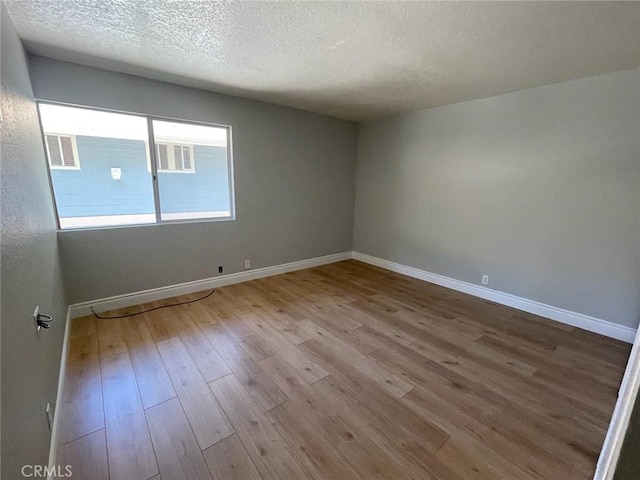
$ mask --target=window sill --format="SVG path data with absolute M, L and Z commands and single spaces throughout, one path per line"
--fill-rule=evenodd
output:
M 62 228 L 58 228 L 58 233 L 100 230 L 109 229 L 123 229 L 130 228 L 151 227 L 165 225 L 187 224 L 202 223 L 209 223 L 235 221 L 235 215 L 230 215 L 226 216 L 195 218 L 173 219 L 162 220 L 158 222 L 155 221 L 113 225 L 97 225 L 75 226 L 70 226 Z

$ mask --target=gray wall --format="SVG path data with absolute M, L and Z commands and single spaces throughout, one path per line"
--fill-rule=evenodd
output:
M 490 288 L 625 325 L 637 326 L 640 316 L 640 70 L 636 69 L 528 90 L 492 98 L 425 110 L 361 124 L 359 133 L 354 241 L 353 250 L 479 285 L 482 273 L 490 275 Z
M 2 478 L 10 479 L 21 478 L 20 469 L 25 464 L 47 465 L 50 435 L 45 415 L 46 401 L 55 402 L 59 367 L 67 307 L 63 292 L 57 248 L 55 220 L 40 132 L 28 73 L 25 55 L 3 1 L 1 7 L 1 104 L 3 121 L 1 125 L 1 306 L 2 330 L 1 340 L 2 400 Z M 36 305 L 40 306 L 42 312 L 55 316 L 54 324 L 50 330 L 36 333 L 32 319 L 33 312 Z
M 73 303 L 215 276 L 219 265 L 224 265 L 225 274 L 243 270 L 244 260 L 250 258 L 253 269 L 351 250 L 352 242 L 357 124 L 303 111 L 202 91 L 34 56 L 29 63 L 36 98 L 162 116 L 232 125 L 233 133 L 236 221 L 164 225 L 61 232 L 59 236 L 69 299 Z

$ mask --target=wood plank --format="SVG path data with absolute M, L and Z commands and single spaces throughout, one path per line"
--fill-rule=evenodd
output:
M 215 480 L 262 480 L 262 477 L 247 452 L 244 446 L 236 434 L 234 434 L 222 440 L 204 451 L 203 456 Z
M 447 398 L 449 402 L 466 410 L 478 418 L 486 418 L 500 412 L 511 403 L 505 398 L 497 394 L 483 385 L 456 373 L 411 351 L 405 349 L 399 350 L 393 350 L 382 348 L 369 355 L 374 359 L 418 386 L 428 386 L 429 390 L 439 395 L 443 398 Z
M 454 439 L 449 439 L 436 453 L 435 457 L 450 467 L 455 473 L 458 478 L 465 480 L 511 480 L 511 477 L 504 474 L 477 456 L 474 455 L 456 443 Z
M 360 477 L 352 468 L 342 456 L 295 405 L 291 402 L 286 402 L 268 411 L 267 415 L 287 442 L 299 460 L 315 479 L 359 479 Z
M 153 339 L 157 343 L 172 338 L 178 335 L 179 332 L 167 321 L 163 308 L 159 310 L 156 310 L 145 313 L 143 315 Z M 161 305 L 159 302 L 153 302 L 151 309 Z
M 98 320 L 97 324 L 99 337 L 100 357 L 101 359 L 109 356 L 122 353 L 127 352 L 127 347 L 124 332 L 122 326 L 122 319 L 116 318 L 117 319 Z
M 617 394 L 619 387 L 602 384 L 594 379 L 585 378 L 574 372 L 569 371 L 556 367 L 550 366 L 538 369 L 531 378 L 556 390 L 563 391 L 572 396 L 577 396 L 581 401 L 585 396 L 603 406 L 605 412 L 611 415 L 613 411 L 610 407 L 609 400 Z
M 216 314 L 237 342 L 247 336 L 255 333 L 249 323 L 255 320 L 256 314 L 251 307 L 247 306 L 238 299 L 243 293 L 238 285 L 232 285 L 222 289 L 217 289 L 215 297 L 210 301 L 215 303 Z M 265 348 L 269 347 L 265 344 Z
M 101 376 L 99 357 L 99 344 L 97 335 L 85 335 L 74 338 L 70 343 L 67 364 L 67 371 L 63 404 L 61 410 L 63 428 L 61 438 L 63 443 L 67 443 L 97 430 L 104 428 L 104 418 Z
M 273 357 L 265 365 L 269 374 L 282 390 L 292 399 L 283 405 L 294 404 L 332 445 L 339 445 L 339 450 L 350 465 L 361 477 L 401 478 L 408 477 L 408 469 L 399 470 L 397 463 L 392 460 L 395 447 L 387 448 L 396 438 L 389 444 L 379 437 L 366 420 L 349 409 L 349 405 L 322 390 L 317 390 L 318 381 L 312 386 L 302 379 L 290 365 L 277 357 Z M 401 442 L 402 448 L 410 450 L 415 446 L 415 442 Z M 426 472 L 420 468 L 418 478 L 423 478 Z M 425 450 L 420 454 L 429 454 Z
M 128 353 L 124 352 L 103 358 L 101 362 L 103 393 L 110 476 L 112 480 L 119 479 L 146 480 L 159 472 L 141 401 L 139 395 L 133 367 Z
M 235 342 L 222 325 L 207 325 L 201 328 L 232 371 L 235 376 L 264 412 L 287 400 L 287 396 L 278 388 L 263 370 L 239 344 Z
M 441 366 L 471 380 L 482 378 L 485 385 L 495 392 L 511 401 L 518 402 L 525 405 L 539 405 L 559 413 L 566 413 L 588 421 L 598 428 L 605 428 L 611 413 L 604 405 L 586 396 L 582 398 L 576 393 L 569 396 L 564 392 L 542 384 L 535 379 L 516 375 L 494 365 L 483 365 L 458 357 L 452 357 L 436 345 L 423 342 L 416 342 L 408 347 L 426 358 L 431 359 L 433 363 Z
M 144 408 L 147 408 L 177 396 L 145 321 L 144 317 L 134 317 L 124 323 L 124 332 L 128 348 L 134 368 L 138 387 Z
M 308 339 L 308 335 L 299 327 L 297 319 L 287 313 L 284 309 L 283 301 L 281 299 L 280 291 L 271 289 L 268 295 L 264 293 L 262 286 L 265 282 L 258 281 L 248 282 L 241 285 L 247 292 L 243 299 L 239 300 L 257 317 L 249 325 L 254 329 L 263 322 L 264 333 L 268 333 L 272 340 L 278 342 L 281 348 L 286 348 L 290 345 L 296 345 Z
M 275 480 L 289 478 L 303 479 L 311 477 L 293 455 L 290 449 L 259 407 L 254 402 L 239 382 L 232 374 L 209 384 L 211 389 L 221 405 L 245 447 L 265 480 L 271 479 Z
M 185 306 L 179 306 L 171 309 L 173 314 L 175 315 L 174 320 L 181 323 L 179 332 L 179 336 L 190 355 L 206 382 L 215 380 L 231 373 L 231 371 L 192 319 L 189 313 Z
M 515 358 L 536 368 L 545 368 L 549 370 L 554 370 L 566 376 L 571 376 L 574 380 L 578 379 L 587 384 L 594 382 L 617 388 L 620 384 L 623 372 L 621 368 L 612 364 L 596 359 L 589 355 L 584 355 L 561 346 L 557 347 L 553 352 L 537 351 L 527 348 L 516 342 L 510 342 L 501 337 L 484 335 L 477 341 L 493 350 Z
M 318 364 L 314 362 L 306 356 L 296 347 L 293 347 L 288 349 L 284 350 L 279 353 L 279 357 L 286 361 L 291 367 L 295 369 L 297 373 L 309 383 L 314 383 L 330 374 Z
M 220 314 L 219 310 L 222 302 L 224 304 L 224 297 L 221 301 L 219 290 L 217 290 L 213 297 L 201 302 L 189 304 L 184 306 L 192 320 L 200 327 L 215 325 L 212 331 L 224 332 L 224 338 L 229 336 L 240 346 L 255 360 L 260 360 L 265 358 L 270 355 L 260 346 L 259 342 L 254 335 L 250 333 L 248 329 L 243 327 L 244 336 L 238 334 L 233 325 L 235 317 L 231 320 L 227 319 L 223 319 L 224 315 Z M 205 329 L 201 328 L 203 335 Z M 209 337 L 209 341 L 214 344 Z
M 77 478 L 83 478 L 95 480 L 109 480 L 109 475 L 105 434 L 105 429 L 100 430 L 77 439 L 61 446 L 57 464 L 61 469 L 62 474 L 69 477 L 68 473 Z
M 92 315 L 78 318 L 72 320 L 71 325 L 71 329 L 70 338 L 74 339 L 88 335 L 97 335 L 97 330 L 96 317 Z
M 483 456 L 489 455 L 488 450 L 492 451 L 491 457 L 485 457 L 487 462 L 507 475 L 515 475 L 518 469 L 524 471 L 517 474 L 515 478 L 528 476 L 541 479 L 561 479 L 567 477 L 572 467 L 566 461 L 548 454 L 524 438 L 517 436 L 505 437 L 489 426 L 447 403 L 445 399 L 440 399 L 425 388 L 416 388 L 402 400 L 407 406 L 438 425 L 460 441 L 471 446 L 475 450 L 479 450 L 479 443 L 483 443 L 486 448 L 482 450 Z M 498 456 L 503 458 L 497 461 Z
M 323 328 L 310 324 L 309 331 L 315 338 L 306 342 L 302 345 L 307 346 L 312 345 L 316 347 L 315 354 L 321 356 L 324 363 L 333 362 L 337 364 L 346 365 L 356 369 L 377 384 L 381 389 L 398 398 L 402 397 L 413 388 L 413 385 L 398 377 L 386 371 L 378 364 Z
M 374 386 L 366 384 L 348 373 L 341 375 L 333 370 L 331 375 L 321 380 L 316 384 L 316 388 L 326 395 L 331 395 L 340 404 L 349 411 L 352 417 L 358 417 L 362 422 L 378 430 L 381 436 L 389 439 L 391 443 L 409 442 L 413 441 L 430 454 L 434 453 L 449 439 L 449 434 L 444 430 L 416 414 L 396 400 L 389 396 L 377 394 Z
M 491 424 L 496 431 L 506 437 L 517 435 L 530 441 L 553 456 L 561 458 L 574 458 L 573 464 L 584 471 L 594 471 L 601 446 L 599 441 L 600 435 L 594 435 L 592 430 L 573 428 L 568 429 L 568 434 L 562 426 L 555 424 L 550 425 L 541 418 L 514 406 L 492 417 Z
M 423 395 L 423 389 L 415 389 L 401 401 L 420 415 L 435 423 L 448 432 L 454 440 L 485 461 L 489 463 L 502 474 L 511 478 L 524 479 L 543 479 L 535 472 L 531 472 L 524 466 L 503 456 L 500 451 L 487 444 L 484 439 L 486 429 L 483 424 L 467 417 L 457 409 L 448 404 L 446 400 L 435 396 Z
M 233 433 L 233 429 L 209 389 L 183 344 L 179 338 L 172 338 L 157 344 L 161 355 L 190 425 L 201 449 L 205 449 Z
M 153 443 L 157 456 L 161 477 L 166 480 L 211 480 L 211 476 L 205 462 L 195 437 L 178 399 L 174 398 L 148 409 L 146 413 Z
M 586 350 L 581 352 L 566 348 L 560 345 L 553 353 L 551 357 L 555 362 L 560 362 L 561 365 L 587 375 L 592 374 L 601 382 L 612 386 L 620 385 L 625 369 L 626 363 L 613 363 L 607 362 L 592 355 Z
M 340 390 L 330 375 L 316 383 L 314 387 L 318 392 L 318 397 L 330 408 L 342 412 L 344 418 L 382 451 L 392 461 L 401 466 L 404 472 L 414 478 L 435 479 L 452 477 L 452 473 L 449 468 L 433 456 L 432 452 L 437 449 L 433 443 L 441 444 L 449 437 L 446 433 L 430 426 L 425 420 L 416 422 L 415 432 L 408 432 L 403 425 L 398 425 L 386 415 L 380 415 L 381 409 L 377 407 L 375 413 L 370 413 L 366 410 L 356 407 L 354 401 L 345 390 Z M 399 413 L 398 418 L 408 419 L 407 414 Z M 428 440 L 423 444 L 417 437 L 424 437 Z M 429 433 L 435 434 L 433 438 L 429 438 Z
M 397 343 L 405 346 L 414 342 L 417 338 L 407 333 L 405 329 L 393 325 L 381 319 L 376 315 L 371 314 L 371 312 L 365 309 L 359 308 L 361 302 L 355 302 L 347 305 L 341 305 L 335 308 L 348 317 L 357 319 L 360 324 L 378 332 Z

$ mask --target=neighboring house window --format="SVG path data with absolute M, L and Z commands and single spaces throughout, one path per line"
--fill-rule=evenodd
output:
M 158 171 L 163 172 L 183 172 L 194 173 L 193 160 L 193 145 L 184 145 L 164 143 L 157 143 L 157 153 Z
M 191 162 L 191 146 L 179 145 L 174 145 L 175 170 L 192 171 Z
M 165 144 L 157 144 L 158 158 L 158 170 L 165 171 L 169 170 L 168 151 L 168 146 Z
M 49 164 L 51 168 L 67 168 L 78 169 L 79 165 L 74 136 L 58 135 L 51 135 L 47 134 L 45 137 L 46 141 Z
M 42 129 L 49 161 L 50 175 L 60 229 L 131 225 L 191 220 L 234 219 L 233 178 L 231 156 L 230 127 L 159 119 L 143 116 L 38 102 Z M 82 169 L 80 169 L 79 152 L 82 157 Z

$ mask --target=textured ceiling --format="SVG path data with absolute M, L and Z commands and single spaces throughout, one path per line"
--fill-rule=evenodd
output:
M 352 120 L 370 119 L 404 111 L 492 96 L 522 89 L 640 66 L 640 2 L 271 2 L 230 2 L 158 0 L 18 0 L 6 2 L 19 32 L 30 52 L 55 58 L 309 110 Z

